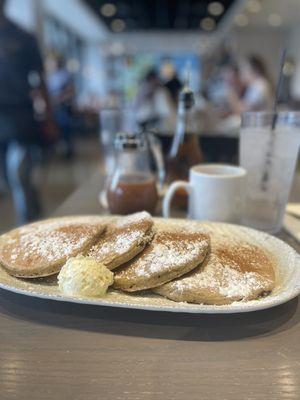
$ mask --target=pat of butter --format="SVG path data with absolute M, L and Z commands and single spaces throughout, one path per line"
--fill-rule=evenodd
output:
M 100 297 L 105 295 L 109 286 L 113 284 L 113 273 L 103 264 L 90 257 L 80 256 L 70 258 L 62 268 L 58 276 L 58 282 L 60 290 L 67 295 L 76 296 Z

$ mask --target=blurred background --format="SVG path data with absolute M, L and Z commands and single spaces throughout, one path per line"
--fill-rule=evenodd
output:
M 164 155 L 168 153 L 176 122 L 178 94 L 187 80 L 195 94 L 196 102 L 194 115 L 199 142 L 204 161 L 237 163 L 240 114 L 245 111 L 271 110 L 282 47 L 289 49 L 283 70 L 284 77 L 279 100 L 281 109 L 300 110 L 300 0 L 109 0 L 0 0 L 0 232 L 18 224 L 49 215 L 65 198 L 98 169 L 103 173 L 111 172 L 113 160 L 112 144 L 117 130 L 153 129 Z

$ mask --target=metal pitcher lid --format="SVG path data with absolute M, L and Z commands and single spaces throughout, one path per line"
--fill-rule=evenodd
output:
M 116 136 L 114 144 L 115 144 L 115 148 L 119 150 L 128 149 L 137 149 L 142 150 L 146 148 L 146 142 L 145 135 L 140 133 L 123 132 L 119 132 Z

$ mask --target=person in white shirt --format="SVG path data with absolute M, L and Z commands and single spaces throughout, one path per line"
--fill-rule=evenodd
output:
M 176 109 L 175 109 L 169 94 L 165 87 L 162 84 L 155 70 L 150 70 L 145 76 L 142 81 L 135 101 L 134 108 L 137 123 L 142 129 L 147 130 L 155 129 L 161 134 L 167 134 L 173 131 L 174 117 L 176 114 Z
M 266 111 L 271 110 L 272 106 L 273 93 L 272 82 L 270 78 L 266 67 L 262 59 L 257 56 L 250 56 L 242 63 L 241 70 L 241 76 L 242 80 L 246 86 L 245 92 L 241 100 L 234 91 L 231 93 L 228 99 L 232 110 L 235 114 L 240 114 L 247 111 Z

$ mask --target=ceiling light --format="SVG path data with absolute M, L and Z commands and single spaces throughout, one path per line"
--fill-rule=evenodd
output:
M 216 24 L 215 20 L 209 17 L 205 18 L 200 21 L 200 26 L 203 30 L 208 31 L 210 31 L 214 29 L 216 25 Z
M 282 19 L 280 15 L 273 13 L 268 16 L 268 24 L 273 27 L 278 27 L 282 25 Z
M 111 3 L 107 3 L 103 5 L 102 5 L 100 9 L 101 14 L 106 17 L 111 17 L 115 15 L 117 11 L 117 9 L 115 5 Z
M 126 25 L 125 26 L 125 22 L 121 19 L 114 19 L 111 23 L 111 29 L 115 32 L 120 32 L 124 30 Z
M 120 56 L 124 53 L 125 49 L 123 44 L 119 42 L 113 42 L 110 47 L 111 54 L 113 54 L 115 56 Z
M 247 15 L 243 14 L 239 14 L 235 16 L 235 24 L 240 27 L 244 27 L 248 25 L 249 21 Z
M 252 13 L 256 13 L 260 12 L 262 7 L 260 1 L 258 0 L 249 0 L 246 5 L 247 10 Z
M 217 1 L 216 1 L 209 3 L 208 8 L 207 8 L 209 13 L 212 15 L 217 16 L 221 15 L 224 11 L 224 7 L 223 4 Z

